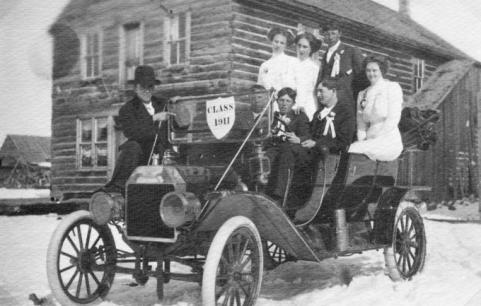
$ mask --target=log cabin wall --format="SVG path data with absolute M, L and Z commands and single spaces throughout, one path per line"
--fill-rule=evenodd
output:
M 140 34 L 136 39 L 140 39 L 140 64 L 152 65 L 162 83 L 156 94 L 170 97 L 175 95 L 184 96 L 200 96 L 229 91 L 230 62 L 229 58 L 231 51 L 230 35 L 231 5 L 228 0 L 205 0 L 201 1 L 187 0 L 176 1 L 172 0 L 162 1 L 140 0 L 74 0 L 68 5 L 51 31 L 55 39 L 52 129 L 52 185 L 53 195 L 57 197 L 67 194 L 74 197 L 81 197 L 105 184 L 113 169 L 117 152 L 117 147 L 123 140 L 121 133 L 115 129 L 114 117 L 123 103 L 130 99 L 132 87 L 126 83 L 127 78 L 120 69 L 125 61 L 125 34 L 127 27 L 138 27 Z M 166 36 L 165 27 L 171 15 L 173 21 L 179 13 L 188 12 L 184 31 L 188 34 L 186 62 L 170 64 L 165 57 L 173 53 L 165 53 Z M 83 57 L 86 53 L 82 49 L 86 34 L 99 33 L 100 55 L 100 71 L 97 77 L 85 78 Z M 95 135 L 103 135 L 102 150 L 107 146 L 107 156 L 96 156 L 94 163 L 102 164 L 83 167 L 80 150 L 83 136 L 79 122 L 93 118 L 91 130 L 85 133 L 91 144 L 90 151 L 85 154 L 95 155 L 96 144 Z M 95 118 L 105 118 L 100 121 Z

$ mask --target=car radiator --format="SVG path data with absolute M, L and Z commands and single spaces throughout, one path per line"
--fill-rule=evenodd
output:
M 168 227 L 162 222 L 159 211 L 159 206 L 163 195 L 174 190 L 174 186 L 165 184 L 127 184 L 125 215 L 127 236 L 130 240 L 166 242 L 173 242 L 176 238 L 176 233 L 174 229 Z

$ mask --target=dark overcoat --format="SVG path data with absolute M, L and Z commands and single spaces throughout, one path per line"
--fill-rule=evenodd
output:
M 162 154 L 164 149 L 168 147 L 167 121 L 162 122 L 159 129 L 159 122 L 154 122 L 151 115 L 148 112 L 140 99 L 136 96 L 121 107 L 119 111 L 118 123 L 120 124 L 123 134 L 128 140 L 137 142 L 141 147 L 144 154 L 149 154 L 151 150 L 155 137 L 156 133 L 159 133 L 158 145 L 157 149 L 158 153 Z M 161 112 L 166 110 L 167 100 L 152 96 L 152 106 L 154 107 L 155 113 Z M 119 148 L 122 149 L 122 144 Z

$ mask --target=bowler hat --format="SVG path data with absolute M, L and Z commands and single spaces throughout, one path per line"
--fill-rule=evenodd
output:
M 149 66 L 145 65 L 144 66 L 140 66 L 136 67 L 135 72 L 134 80 L 127 81 L 129 82 L 127 83 L 134 84 L 139 84 L 143 87 L 148 87 L 161 84 L 161 82 L 155 78 L 155 74 L 153 68 Z
M 290 30 L 285 29 L 277 27 L 274 27 L 270 29 L 267 34 L 267 37 L 269 41 L 272 41 L 277 34 L 280 34 L 286 37 L 286 45 L 291 45 L 294 39 L 294 36 Z

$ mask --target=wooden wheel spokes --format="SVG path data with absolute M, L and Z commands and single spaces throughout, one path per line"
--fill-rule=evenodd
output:
M 267 241 L 267 248 L 268 256 L 270 256 L 273 260 L 279 264 L 286 262 L 287 258 L 287 254 L 285 250 L 281 248 L 277 245 L 270 241 Z
M 256 270 L 258 269 L 259 261 L 259 255 L 257 251 L 255 243 L 248 233 L 239 229 L 237 232 L 236 230 L 226 244 L 223 251 L 217 272 L 216 281 L 216 299 L 218 305 L 234 305 L 239 306 L 243 305 L 250 299 L 257 284 Z
M 395 228 L 396 232 L 394 244 L 394 254 L 397 267 L 404 278 L 408 278 L 415 274 L 419 268 L 422 254 L 421 248 L 423 248 L 424 244 L 421 232 L 422 230 L 418 221 L 413 218 L 410 213 L 403 212 L 399 217 Z
M 58 260 L 58 273 L 61 286 L 65 293 L 74 301 L 81 303 L 85 303 L 95 299 L 99 296 L 104 289 L 102 283 L 104 273 L 112 263 L 108 259 L 108 254 L 109 247 L 105 237 L 102 236 L 102 232 L 97 229 L 92 222 L 86 221 L 80 222 L 72 226 L 65 234 L 60 246 L 60 250 Z

